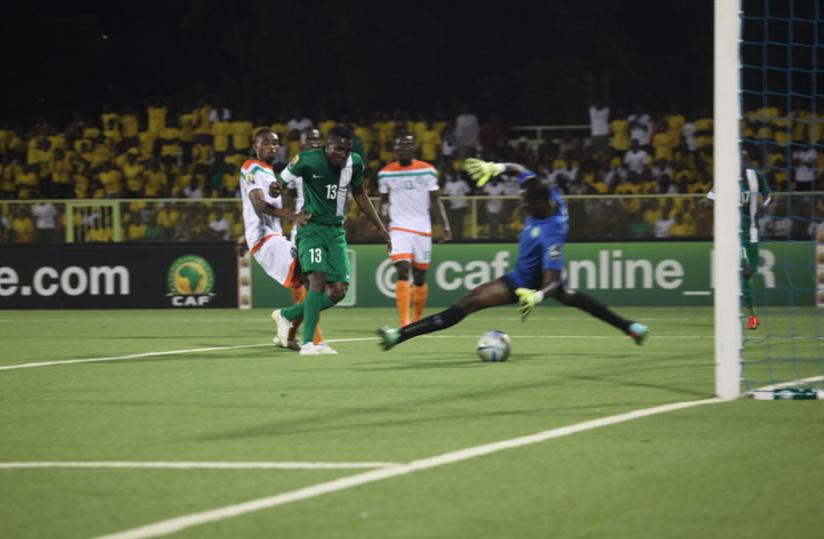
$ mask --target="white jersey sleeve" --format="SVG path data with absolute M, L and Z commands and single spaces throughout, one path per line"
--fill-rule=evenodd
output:
M 282 207 L 281 197 L 272 198 L 269 194 L 269 186 L 275 179 L 271 166 L 263 162 L 255 160 L 249 160 L 244 163 L 240 172 L 240 185 L 246 241 L 249 248 L 254 248 L 265 236 L 273 234 L 282 235 L 280 219 L 265 213 L 259 213 L 255 208 L 250 198 L 250 194 L 255 190 L 261 190 L 265 201 L 278 208 Z

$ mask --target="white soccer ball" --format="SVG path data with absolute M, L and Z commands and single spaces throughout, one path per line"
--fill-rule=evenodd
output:
M 487 362 L 499 362 L 506 361 L 511 351 L 511 344 L 509 336 L 505 333 L 499 330 L 489 330 L 482 335 L 479 340 L 477 346 L 476 351 L 481 360 Z

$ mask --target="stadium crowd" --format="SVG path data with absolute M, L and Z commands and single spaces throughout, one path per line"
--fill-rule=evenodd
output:
M 400 133 L 414 133 L 420 158 L 435 164 L 440 172 L 444 196 L 452 197 L 446 206 L 458 240 L 466 236 L 468 201 L 460 197 L 482 195 L 490 197 L 481 208 L 482 238 L 511 238 L 518 232 L 513 215 L 517 202 L 498 197 L 518 194 L 516 179 L 503 176 L 476 190 L 459 167 L 464 157 L 477 156 L 492 160 L 524 163 L 571 195 L 704 194 L 712 185 L 713 117 L 707 112 L 686 115 L 677 108 L 654 116 L 638 105 L 629 115 L 596 102 L 590 108 L 590 133 L 575 137 L 572 131 L 547 131 L 540 140 L 510 139 L 508 128 L 493 114 L 482 123 L 466 106 L 452 120 L 440 113 L 431 115 L 378 111 L 368 118 L 332 118 L 322 113 L 311 119 L 298 110 L 285 122 L 254 121 L 216 102 L 175 108 L 157 97 L 146 104 L 145 110 L 127 109 L 116 112 L 106 106 L 98 118 L 88 119 L 77 113 L 68 125 L 59 127 L 40 120 L 28 130 L 3 124 L 0 133 L 0 196 L 7 200 L 62 199 L 209 199 L 195 209 L 175 202 L 149 203 L 137 200 L 128 204 L 123 219 L 126 239 L 216 239 L 234 237 L 242 226 L 237 205 L 219 200 L 238 197 L 239 167 L 248 158 L 253 135 L 260 127 L 270 127 L 283 141 L 276 166 L 282 168 L 299 149 L 309 129 L 317 128 L 323 137 L 339 121 L 351 125 L 355 134 L 353 149 L 367 162 L 366 183 L 371 195 L 377 195 L 376 171 L 394 159 L 393 140 Z M 814 149 L 822 140 L 823 115 L 765 107 L 747 112 L 741 126 L 743 139 L 751 141 L 754 166 L 765 170 L 773 191 L 805 191 L 823 185 L 824 153 Z M 573 228 L 583 237 L 616 230 L 626 237 L 707 237 L 711 231 L 711 219 L 696 197 L 650 199 L 599 197 L 576 203 L 585 205 L 572 213 Z M 62 223 L 54 204 L 46 200 L 33 205 L 3 205 L 0 232 L 4 241 L 27 242 L 49 237 Z M 370 239 L 372 230 L 354 207 L 347 225 L 353 238 Z M 111 240 L 110 226 L 91 227 L 87 240 Z M 104 219 L 99 211 L 83 218 Z M 822 208 L 806 208 L 811 217 Z

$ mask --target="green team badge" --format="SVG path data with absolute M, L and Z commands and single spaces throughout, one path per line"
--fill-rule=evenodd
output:
M 167 279 L 168 288 L 171 295 L 184 296 L 207 295 L 213 291 L 215 281 L 213 269 L 205 259 L 197 255 L 184 255 L 173 262 L 169 269 Z

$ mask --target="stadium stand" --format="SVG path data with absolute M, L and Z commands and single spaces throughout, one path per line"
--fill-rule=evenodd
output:
M 54 199 L 60 228 L 66 227 L 65 200 L 82 201 L 136 199 L 115 213 L 85 212 L 75 206 L 71 221 L 78 231 L 73 241 L 111 240 L 114 236 L 102 220 L 119 218 L 123 240 L 172 239 L 214 239 L 209 225 L 216 203 L 232 232 L 241 226 L 237 201 L 239 165 L 247 158 L 254 131 L 266 126 L 278 133 L 283 143 L 277 166 L 282 167 L 300 147 L 301 129 L 317 126 L 323 134 L 337 121 L 322 112 L 316 122 L 297 111 L 289 121 L 268 122 L 259 117 L 255 122 L 217 103 L 200 102 L 174 111 L 164 99 L 154 98 L 140 115 L 132 107 L 116 112 L 107 106 L 94 121 L 75 114 L 71 122 L 61 128 L 42 121 L 28 129 L 4 123 L 0 132 L 0 197 L 0 241 L 27 242 L 56 235 L 36 235 L 32 207 L 10 202 Z M 686 114 L 676 109 L 654 117 L 637 106 L 629 116 L 619 109 L 612 118 L 603 106 L 598 121 L 607 121 L 610 133 L 607 144 L 566 131 L 542 131 L 539 139 L 509 138 L 509 131 L 494 114 L 476 130 L 468 108 L 451 123 L 441 114 L 432 115 L 379 111 L 352 124 L 356 139 L 354 146 L 367 163 L 367 187 L 376 196 L 375 173 L 394 157 L 391 144 L 397 132 L 415 133 L 421 158 L 438 165 L 444 185 L 460 175 L 461 158 L 472 153 L 495 161 L 513 161 L 526 164 L 572 196 L 573 219 L 586 219 L 573 228 L 584 236 L 635 238 L 652 237 L 706 237 L 710 232 L 699 199 L 712 186 L 712 119 L 708 112 Z M 754 165 L 764 169 L 774 191 L 802 191 L 812 176 L 821 182 L 824 154 L 808 156 L 792 145 L 821 144 L 823 115 L 765 107 L 747 112 L 741 126 L 744 138 L 760 141 Z M 503 178 L 501 187 L 486 191 L 470 189 L 469 196 L 503 196 L 502 205 L 473 203 L 458 238 L 513 238 L 517 233 L 517 187 Z M 348 226 L 353 238 L 369 241 L 372 232 L 356 209 L 351 210 Z M 788 174 L 787 160 L 804 160 L 807 174 Z M 178 200 L 210 202 L 197 211 Z M 767 220 L 770 225 L 782 221 L 778 214 Z M 821 206 L 810 210 L 821 214 Z

